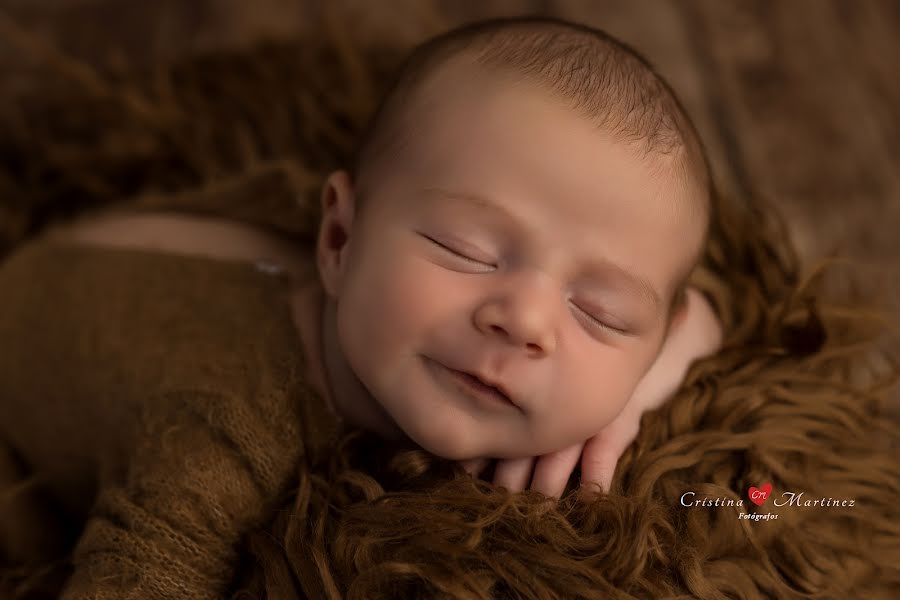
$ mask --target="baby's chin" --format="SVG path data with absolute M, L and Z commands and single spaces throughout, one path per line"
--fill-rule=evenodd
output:
M 516 458 L 537 456 L 542 453 L 533 451 L 530 443 L 519 449 L 509 445 L 510 439 L 506 436 L 507 446 L 500 449 L 495 442 L 500 434 L 496 431 L 490 432 L 488 423 L 474 421 L 463 414 L 442 418 L 439 423 L 432 422 L 422 423 L 403 423 L 404 431 L 407 438 L 421 448 L 434 455 L 448 460 L 459 461 L 482 458 Z
M 406 439 L 434 455 L 449 460 L 466 460 L 484 455 L 484 444 L 477 444 L 478 440 L 472 438 L 474 433 L 472 423 L 466 423 L 466 415 L 461 414 L 448 416 L 443 416 L 439 419 L 426 419 L 405 413 L 397 419 L 392 421 L 393 425 L 392 430 L 398 439 Z

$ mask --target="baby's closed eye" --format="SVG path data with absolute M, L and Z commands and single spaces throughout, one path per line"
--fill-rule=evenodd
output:
M 605 321 L 601 320 L 586 310 L 573 303 L 572 305 L 581 313 L 587 317 L 592 325 L 602 329 L 623 335 L 629 335 L 629 330 L 625 328 L 612 325 Z M 444 243 L 424 234 L 420 234 L 426 239 L 454 256 L 471 263 L 480 265 L 484 265 L 485 263 L 470 257 Z

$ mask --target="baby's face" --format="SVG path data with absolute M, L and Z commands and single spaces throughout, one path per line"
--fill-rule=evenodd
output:
M 450 75 L 396 170 L 381 179 L 362 218 L 346 224 L 348 247 L 330 301 L 337 302 L 336 324 L 341 356 L 378 407 L 415 442 L 433 453 L 455 460 L 484 456 L 503 458 L 541 455 L 590 438 L 616 417 L 655 358 L 663 341 L 666 311 L 679 272 L 686 266 L 702 235 L 701 224 L 679 209 L 672 182 L 551 98 L 537 92 L 495 85 Z M 512 403 L 470 395 L 448 369 L 478 373 L 508 390 Z M 352 202 L 352 190 L 342 199 L 336 201 Z

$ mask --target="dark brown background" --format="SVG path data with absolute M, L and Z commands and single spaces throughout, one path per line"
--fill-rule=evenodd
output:
M 328 2 L 344 25 L 357 32 L 359 42 L 385 37 L 414 44 L 449 27 L 480 18 L 526 14 L 545 14 L 575 20 L 605 29 L 642 52 L 670 82 L 695 120 L 709 152 L 716 177 L 724 190 L 739 197 L 763 196 L 776 204 L 787 218 L 804 265 L 834 251 L 859 262 L 853 269 L 868 292 L 877 294 L 900 326 L 900 158 L 900 68 L 900 2 L 894 0 L 690 1 L 624 0 L 500 0 L 473 2 L 431 0 L 351 1 Z M 319 26 L 323 3 L 306 0 L 154 0 L 4 0 L 0 5 L 15 21 L 45 35 L 66 50 L 93 61 L 150 61 L 208 49 L 242 46 L 263 38 L 289 38 Z M 0 68 L 16 70 L 16 61 L 0 45 Z M 884 343 L 900 350 L 897 340 Z

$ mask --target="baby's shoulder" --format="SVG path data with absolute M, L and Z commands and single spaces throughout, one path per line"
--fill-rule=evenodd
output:
M 248 262 L 264 267 L 283 268 L 297 281 L 308 279 L 315 266 L 311 255 L 282 235 L 258 226 L 222 217 L 174 212 L 137 212 L 118 209 L 87 214 L 70 221 L 52 226 L 40 235 L 45 240 L 100 246 L 130 248 Z

